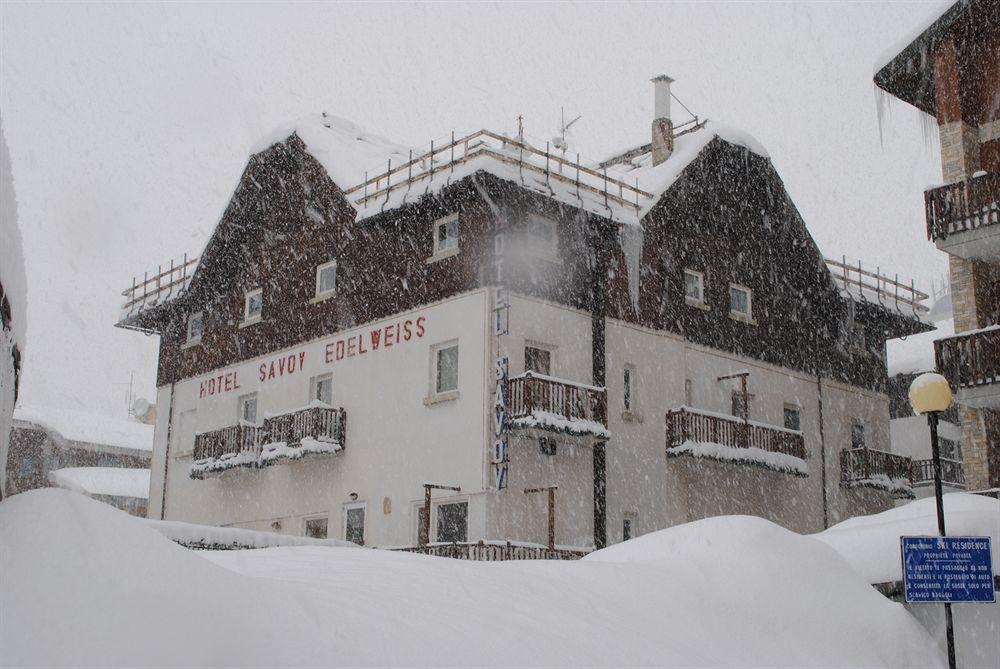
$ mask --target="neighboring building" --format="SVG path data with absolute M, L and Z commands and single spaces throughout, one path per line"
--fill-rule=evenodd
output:
M 5 495 L 12 495 L 28 490 L 53 485 L 52 472 L 69 468 L 106 468 L 149 469 L 150 465 L 154 426 L 75 410 L 47 409 L 19 406 L 14 413 L 10 450 L 8 456 Z
M 936 343 L 936 366 L 955 388 L 961 421 L 966 480 L 971 490 L 1000 487 L 1000 57 L 1000 0 L 964 0 L 951 5 L 903 49 L 890 54 L 875 76 L 876 85 L 938 120 L 944 185 L 925 191 L 927 237 L 949 255 L 952 302 L 955 334 Z
M 858 267 L 823 259 L 769 159 L 752 138 L 702 120 L 674 125 L 669 114 L 669 78 L 657 78 L 652 141 L 591 167 L 516 138 L 480 130 L 411 152 L 326 115 L 302 121 L 263 143 L 252 157 L 204 253 L 128 288 L 120 326 L 161 335 L 150 517 L 346 539 L 375 546 L 490 540 L 597 547 L 671 525 L 718 514 L 753 513 L 805 533 L 844 518 L 883 509 L 909 491 L 909 459 L 890 453 L 885 339 L 925 331 L 923 295 Z M 424 488 L 428 481 L 458 490 Z
M 150 468 L 102 467 L 70 467 L 49 471 L 48 478 L 53 485 L 75 491 L 111 505 L 133 515 L 145 518 L 147 514 Z
M 10 156 L 3 133 L 2 118 L 0 121 L 0 485 L 6 476 L 6 466 L 14 407 L 17 399 L 26 325 L 26 282 L 22 255 L 21 240 L 17 219 L 17 207 Z M 1 484 L 0 499 L 4 496 Z

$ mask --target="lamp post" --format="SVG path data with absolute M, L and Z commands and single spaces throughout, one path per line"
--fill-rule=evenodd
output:
M 946 536 L 946 530 L 943 505 L 940 452 L 938 438 L 938 427 L 939 415 L 950 406 L 952 399 L 952 391 L 946 379 L 938 373 L 925 373 L 917 377 L 911 384 L 909 391 L 909 398 L 911 405 L 917 414 L 927 414 L 931 439 L 932 459 L 938 528 L 941 536 Z M 950 669 L 956 669 L 956 664 L 952 611 L 950 602 L 945 602 L 945 611 L 948 659 Z

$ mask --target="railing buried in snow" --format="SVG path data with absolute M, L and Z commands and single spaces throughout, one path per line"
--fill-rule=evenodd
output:
M 859 485 L 884 489 L 898 496 L 912 497 L 912 467 L 910 458 L 889 452 L 866 448 L 853 448 L 841 451 L 840 457 L 841 473 L 841 483 L 848 486 Z
M 552 549 L 542 546 L 520 545 L 509 542 L 501 543 L 480 541 L 471 542 L 439 543 L 399 548 L 393 550 L 457 559 L 477 561 L 545 560 L 577 560 L 585 556 L 590 551 L 581 549 Z
M 1000 173 L 987 173 L 980 176 L 924 191 L 928 240 L 934 241 L 947 239 L 952 234 L 961 233 L 1000 223 Z
M 902 306 L 917 314 L 929 313 L 929 307 L 922 303 L 929 298 L 928 294 L 916 289 L 912 281 L 908 284 L 900 280 L 898 275 L 891 277 L 882 273 L 879 267 L 872 271 L 863 267 L 859 261 L 857 265 L 848 264 L 845 257 L 838 261 L 827 258 L 825 262 L 839 288 L 846 291 L 856 300 L 872 302 L 885 306 L 892 304 L 898 308 Z

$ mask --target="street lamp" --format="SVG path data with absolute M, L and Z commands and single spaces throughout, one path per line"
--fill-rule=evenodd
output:
M 911 405 L 917 414 L 927 414 L 930 431 L 938 528 L 941 536 L 946 536 L 941 477 L 941 466 L 938 436 L 938 416 L 950 406 L 952 399 L 952 391 L 946 379 L 938 373 L 925 373 L 917 377 L 910 385 L 909 398 Z M 952 612 L 950 603 L 945 602 L 945 610 L 948 658 L 950 669 L 955 669 L 956 665 Z

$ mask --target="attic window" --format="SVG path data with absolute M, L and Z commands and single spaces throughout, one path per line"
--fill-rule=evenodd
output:
M 752 291 L 747 287 L 735 284 L 730 284 L 730 316 L 735 319 L 748 322 L 752 322 Z
M 244 323 L 251 323 L 259 321 L 262 316 L 262 289 L 259 288 L 245 292 Z
M 459 240 L 460 236 L 459 221 L 459 215 L 456 213 L 434 221 L 433 226 L 433 236 L 434 242 L 432 259 L 438 259 L 457 254 L 459 249 Z
M 316 298 L 324 298 L 334 295 L 336 291 L 337 269 L 337 263 L 335 260 L 316 267 Z

